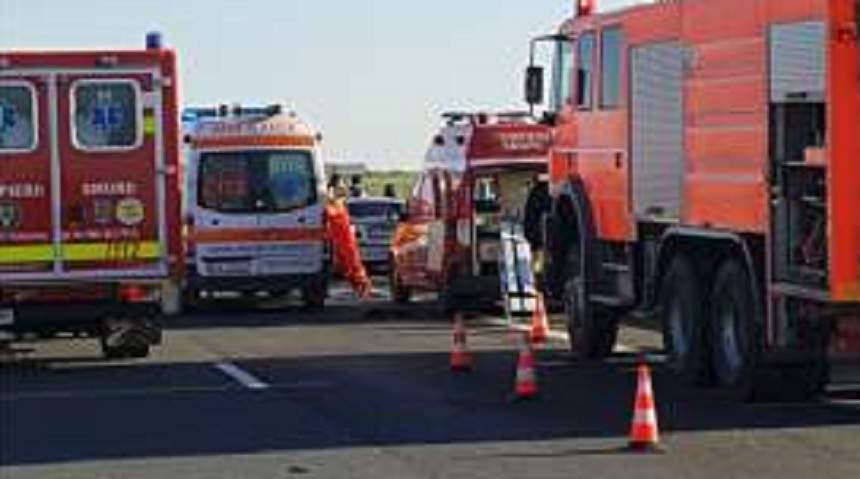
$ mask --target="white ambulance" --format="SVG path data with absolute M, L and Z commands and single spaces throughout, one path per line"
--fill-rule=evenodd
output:
M 325 211 L 326 202 L 324 169 L 320 146 L 321 135 L 281 106 L 254 108 L 220 106 L 185 110 L 183 118 L 187 130 L 185 167 L 187 184 L 185 203 L 187 262 L 186 298 L 194 301 L 224 293 L 278 297 L 300 289 L 306 307 L 321 308 L 326 300 L 329 271 Z

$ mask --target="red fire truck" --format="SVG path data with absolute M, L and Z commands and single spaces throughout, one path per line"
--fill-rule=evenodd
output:
M 176 59 L 173 51 L 162 48 L 159 34 L 148 35 L 145 51 L 32 52 L 0 52 L 0 334 L 6 338 L 49 337 L 62 333 L 99 337 L 105 357 L 144 357 L 161 339 L 160 318 L 164 302 L 177 297 L 182 260 L 178 150 L 178 128 Z
M 459 308 L 495 301 L 500 298 L 499 265 L 502 245 L 500 239 L 503 221 L 521 223 L 527 196 L 537 177 L 547 172 L 546 157 L 550 141 L 549 129 L 537 123 L 527 113 L 452 113 L 445 115 L 443 126 L 433 138 L 426 157 L 424 169 L 415 186 L 407 207 L 407 219 L 397 228 L 392 247 L 391 285 L 393 296 L 399 303 L 408 301 L 413 291 L 428 291 L 440 293 L 443 299 L 457 302 Z
M 744 396 L 808 396 L 820 390 L 835 359 L 860 365 L 860 101 L 857 0 L 693 0 L 666 1 L 598 14 L 590 0 L 577 3 L 578 15 L 564 24 L 559 34 L 536 40 L 553 42 L 556 52 L 553 103 L 544 120 L 555 126 L 550 166 L 554 209 L 549 240 L 552 260 L 551 290 L 566 303 L 572 347 L 584 357 L 601 357 L 613 351 L 619 318 L 626 315 L 660 317 L 672 367 L 696 383 L 714 383 Z M 542 102 L 543 68 L 532 65 L 527 75 L 527 96 L 532 105 Z

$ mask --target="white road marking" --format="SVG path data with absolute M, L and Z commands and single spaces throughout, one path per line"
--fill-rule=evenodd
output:
M 255 390 L 264 390 L 269 388 L 270 386 L 256 377 L 232 363 L 226 362 L 222 362 L 214 365 L 215 368 L 242 385 L 248 389 Z

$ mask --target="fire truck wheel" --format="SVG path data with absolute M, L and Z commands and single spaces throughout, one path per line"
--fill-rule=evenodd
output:
M 692 384 L 705 385 L 709 378 L 704 335 L 707 322 L 702 320 L 704 311 L 703 297 L 700 293 L 700 283 L 691 262 L 682 256 L 678 256 L 673 259 L 661 285 L 659 301 L 659 310 L 662 321 L 664 343 L 668 353 L 670 367 L 687 382 Z
M 580 267 L 581 262 L 576 248 L 572 248 L 568 260 L 568 270 L 565 277 L 563 298 L 567 320 L 567 327 L 571 351 L 578 357 L 587 358 L 602 358 L 611 354 L 616 343 L 618 330 L 618 317 L 611 309 L 591 303 L 588 299 L 588 293 L 585 278 Z
M 759 354 L 758 333 L 761 308 L 757 305 L 750 277 L 743 265 L 735 260 L 728 260 L 718 269 L 711 294 L 709 318 L 711 327 L 710 343 L 711 349 L 711 364 L 717 384 L 732 391 L 740 398 L 749 399 L 754 385 Z

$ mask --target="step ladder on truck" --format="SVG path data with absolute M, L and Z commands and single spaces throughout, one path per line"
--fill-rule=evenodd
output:
M 105 357 L 144 357 L 161 339 L 163 314 L 175 308 L 182 271 L 182 258 L 178 148 L 177 74 L 175 52 L 162 47 L 160 34 L 148 34 L 146 49 L 127 51 L 0 52 L 0 335 L 5 341 L 70 335 L 99 338 Z
M 860 0 L 759 0 L 667 1 L 600 13 L 594 0 L 579 0 L 575 17 L 566 20 L 556 34 L 534 40 L 533 45 L 549 41 L 555 52 L 551 102 L 543 118 L 553 129 L 550 162 L 553 214 L 550 221 L 548 286 L 566 305 L 572 348 L 577 355 L 595 358 L 612 354 L 621 318 L 655 316 L 662 324 L 670 366 L 684 382 L 716 385 L 747 399 L 798 399 L 817 395 L 832 378 L 833 368 L 860 364 L 860 142 L 857 135 L 860 122 Z M 533 62 L 527 73 L 527 99 L 533 106 L 543 102 L 543 69 Z

